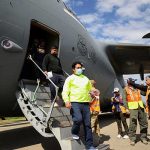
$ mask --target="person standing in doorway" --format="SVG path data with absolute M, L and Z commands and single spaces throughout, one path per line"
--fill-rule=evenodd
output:
M 30 53 L 33 59 L 40 68 L 42 68 L 42 64 L 44 57 L 46 53 L 45 48 L 45 41 L 43 40 L 34 39 L 33 44 L 30 50 Z M 34 69 L 34 74 L 36 78 L 37 80 L 38 78 L 38 80 L 43 82 L 44 80 L 44 76 L 36 66 L 34 66 L 33 71 Z

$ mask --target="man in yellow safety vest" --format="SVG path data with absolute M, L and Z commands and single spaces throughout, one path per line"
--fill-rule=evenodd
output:
M 148 124 L 146 117 L 145 109 L 143 103 L 140 93 L 140 90 L 137 89 L 132 86 L 131 83 L 135 82 L 135 80 L 131 78 L 130 77 L 127 81 L 127 85 L 124 90 L 123 101 L 124 99 L 124 104 L 128 112 L 129 109 L 130 113 L 130 120 L 129 131 L 130 145 L 134 146 L 136 141 L 136 137 L 137 119 L 138 119 L 140 126 L 140 132 L 141 136 L 140 138 L 142 143 L 144 144 L 148 144 L 147 132 Z
M 72 68 L 73 74 L 69 76 L 66 80 L 64 85 L 63 88 L 62 96 L 66 107 L 69 108 L 71 113 L 73 122 L 72 131 L 72 138 L 76 140 L 80 139 L 79 138 L 80 126 L 83 122 L 84 125 L 85 137 L 86 150 L 98 150 L 94 147 L 93 146 L 93 139 L 91 126 L 90 117 L 90 111 L 89 104 L 91 100 L 90 94 L 89 94 L 92 89 L 92 86 L 90 80 L 84 75 L 83 74 L 83 65 L 81 62 L 77 61 L 72 64 Z
M 146 78 L 146 85 L 142 85 L 134 83 L 131 83 L 133 87 L 134 87 L 141 90 L 141 91 L 146 92 L 146 111 L 148 115 L 149 120 L 150 118 L 150 75 L 146 76 L 145 80 Z

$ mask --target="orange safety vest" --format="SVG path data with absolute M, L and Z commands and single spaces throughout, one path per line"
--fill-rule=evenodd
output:
M 96 99 L 94 99 L 90 104 L 90 111 L 92 112 L 96 112 L 94 111 L 99 112 L 100 112 L 100 101 Z
M 129 109 L 137 109 L 140 105 L 140 107 L 144 108 L 144 106 L 141 98 L 140 91 L 141 90 L 136 89 L 131 88 L 133 87 L 127 87 L 129 86 L 125 87 L 125 88 L 127 95 L 126 99 L 127 99 Z

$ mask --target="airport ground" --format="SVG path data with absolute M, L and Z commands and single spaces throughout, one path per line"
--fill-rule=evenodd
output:
M 60 150 L 60 146 L 55 138 L 44 138 L 36 132 L 33 128 L 28 122 L 24 120 L 20 121 L 22 122 L 10 123 L 7 120 L 5 124 L 1 123 L 0 128 L 0 150 L 34 150 L 32 149 L 41 150 L 51 150 Z M 101 133 L 102 137 L 101 136 L 100 144 L 109 144 L 110 148 L 110 150 L 141 150 L 141 149 L 145 150 L 149 150 L 150 148 L 150 142 L 148 145 L 144 145 L 144 144 L 140 142 L 139 133 L 139 127 L 138 125 L 137 134 L 137 142 L 135 146 L 130 146 L 129 141 L 129 139 L 119 139 L 115 136 L 117 136 L 117 127 L 113 115 L 109 114 L 110 115 L 106 115 L 100 116 Z M 148 129 L 148 136 L 150 139 L 150 129 Z M 149 120 L 149 124 L 150 126 L 150 122 Z

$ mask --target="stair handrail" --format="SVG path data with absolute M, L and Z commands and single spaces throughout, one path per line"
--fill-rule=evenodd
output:
M 66 77 L 70 76 L 63 68 L 62 71 L 68 76 Z
M 56 90 L 56 94 L 52 103 L 48 112 L 46 119 L 47 126 L 50 126 L 48 124 L 51 117 L 52 112 L 54 105 L 55 104 L 58 93 L 59 87 L 49 78 L 48 77 L 38 65 L 34 60 L 33 61 L 31 54 L 30 56 L 29 54 L 28 59 L 32 61 L 37 68 L 41 71 L 46 78 L 47 80 L 48 78 L 49 82 L 51 82 L 55 88 Z
M 21 91 L 25 100 L 29 100 L 30 103 L 33 104 L 32 101 L 32 97 L 31 100 L 29 96 L 28 98 L 28 95 L 25 90 L 23 86 L 23 84 L 21 80 L 20 85 Z M 41 107 L 36 104 L 33 105 L 35 105 L 43 112 L 46 117 L 47 115 L 47 114 Z
M 39 66 L 33 59 L 31 55 L 29 55 L 28 58 L 29 59 L 33 62 L 36 67 L 41 71 L 46 78 L 47 80 L 48 78 L 49 82 L 51 82 L 56 89 L 59 88 L 53 81 L 49 78 L 48 77 Z
M 40 81 L 41 80 L 37 79 L 37 86 L 32 97 L 31 101 L 34 102 L 35 102 L 35 98 L 36 100 L 35 96 L 40 85 L 39 86 Z

